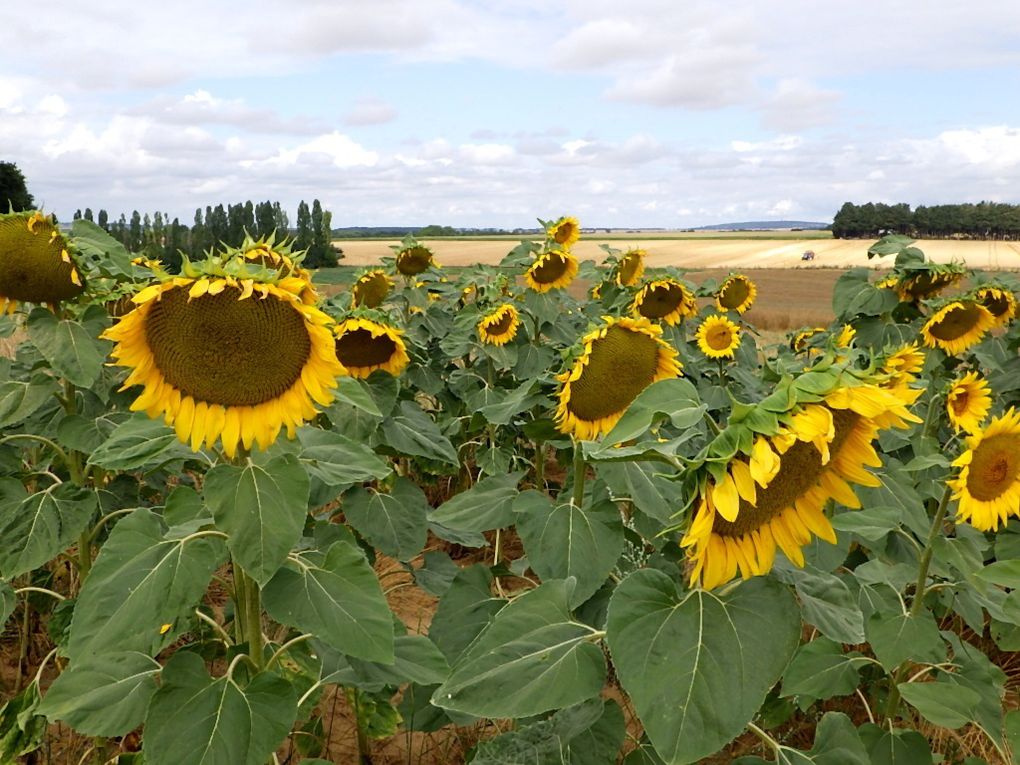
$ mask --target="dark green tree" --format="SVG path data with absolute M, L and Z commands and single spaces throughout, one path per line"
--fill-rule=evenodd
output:
M 6 213 L 10 209 L 16 212 L 32 209 L 34 205 L 33 196 L 28 192 L 24 175 L 14 162 L 0 162 L 0 213 Z
M 140 213 L 135 209 L 132 214 L 129 226 L 128 240 L 127 245 L 129 249 L 136 252 L 141 250 L 143 243 L 143 234 L 142 219 Z
M 85 210 L 83 215 L 84 219 L 91 222 L 95 222 L 93 213 L 92 209 L 87 207 Z
M 258 203 L 255 209 L 255 236 L 262 238 L 268 237 L 276 228 L 276 220 L 274 215 L 272 203 L 268 201 Z M 285 235 L 285 231 L 280 233 Z
M 109 230 L 109 219 L 107 211 L 104 209 L 100 209 L 97 219 L 97 225 L 106 230 Z
M 306 202 L 303 199 L 299 204 L 297 212 L 297 218 L 295 248 L 299 250 L 307 250 L 311 247 L 313 238 L 311 213 Z
M 72 219 L 74 221 L 81 220 L 82 218 L 82 212 L 80 208 L 73 213 Z

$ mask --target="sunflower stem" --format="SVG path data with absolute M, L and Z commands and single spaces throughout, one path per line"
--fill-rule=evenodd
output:
M 574 444 L 573 469 L 573 485 L 572 504 L 579 508 L 583 507 L 586 474 L 587 466 L 583 454 L 580 441 L 575 439 Z
M 265 666 L 264 646 L 262 631 L 262 619 L 261 596 L 259 584 L 245 574 L 247 580 L 245 585 L 247 600 L 246 608 L 247 616 L 247 638 L 249 645 L 249 651 L 256 667 L 260 672 Z
M 545 492 L 545 479 L 544 475 L 545 465 L 545 454 L 544 441 L 535 440 L 535 457 L 534 470 L 536 487 L 540 492 Z

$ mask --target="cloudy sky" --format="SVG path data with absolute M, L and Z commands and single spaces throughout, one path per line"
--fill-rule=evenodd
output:
M 64 219 L 86 205 L 112 213 L 161 209 L 190 222 L 197 206 L 248 200 L 277 199 L 293 212 L 299 199 L 321 198 L 337 225 L 531 226 L 536 218 L 571 213 L 592 226 L 693 226 L 725 221 L 771 219 L 828 220 L 844 200 L 922 203 L 1020 199 L 1020 4 L 1013 0 L 891 0 L 830 3 L 806 0 L 278 0 L 245 1 L 49 0 L 0 25 L 0 159 L 18 162 L 37 200 Z

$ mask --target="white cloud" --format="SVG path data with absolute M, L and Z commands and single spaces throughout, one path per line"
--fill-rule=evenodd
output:
M 130 109 L 127 113 L 147 116 L 166 124 L 195 126 L 202 125 L 221 125 L 237 127 L 251 133 L 284 134 L 318 134 L 325 128 L 318 121 L 299 117 L 285 119 L 272 109 L 248 106 L 243 99 L 226 99 L 218 97 L 204 89 L 198 89 L 180 98 L 160 96 Z
M 305 167 L 325 162 L 336 168 L 348 168 L 360 166 L 373 166 L 378 162 L 379 156 L 376 152 L 368 150 L 344 134 L 335 131 L 317 137 L 292 149 L 281 149 L 277 155 L 262 161 L 241 163 L 246 166 L 256 166 L 260 164 L 282 168 L 301 166 Z
M 362 126 L 382 124 L 393 121 L 398 115 L 397 111 L 393 106 L 378 98 L 362 98 L 357 101 L 344 117 L 344 124 L 351 126 Z

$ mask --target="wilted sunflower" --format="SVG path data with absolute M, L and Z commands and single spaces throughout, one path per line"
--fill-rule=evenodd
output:
M 547 224 L 546 231 L 548 238 L 564 249 L 569 249 L 580 237 L 580 228 L 579 221 L 573 217 L 566 216 L 560 218 L 554 222 Z
M 827 332 L 825 327 L 817 327 L 799 332 L 793 337 L 790 344 L 791 350 L 797 353 L 803 352 L 808 347 L 807 343 L 813 337 L 819 334 Z
M 103 334 L 117 343 L 112 354 L 116 364 L 132 369 L 121 390 L 137 385 L 145 387 L 130 409 L 143 410 L 152 418 L 161 416 L 175 428 L 178 438 L 196 450 L 221 440 L 225 454 L 232 457 L 240 443 L 249 450 L 254 442 L 263 450 L 271 446 L 284 426 L 292 438 L 298 425 L 316 415 L 315 403 L 326 405 L 332 401 L 337 378 L 344 371 L 335 356 L 329 316 L 301 301 L 300 292 L 305 283 L 300 279 L 287 279 L 274 283 L 257 279 L 217 276 L 177 277 L 145 288 L 133 298 L 137 307 Z
M 608 431 L 616 424 L 637 395 L 654 382 L 679 376 L 680 368 L 676 350 L 660 338 L 662 328 L 643 319 L 605 317 L 606 324 L 586 335 L 582 340 L 583 351 L 571 368 L 556 377 L 562 384 L 555 416 L 559 430 L 583 440 L 591 440 Z
M 984 335 L 994 324 L 994 319 L 988 309 L 978 303 L 971 301 L 954 301 L 943 307 L 928 319 L 921 329 L 921 333 L 927 347 L 937 347 L 951 355 L 961 353 L 981 341 Z
M 336 357 L 349 375 L 356 378 L 366 378 L 374 371 L 381 370 L 398 377 L 409 362 L 401 330 L 389 325 L 362 318 L 349 318 L 337 324 L 334 329 Z
M 957 431 L 962 429 L 968 433 L 978 432 L 991 407 L 991 397 L 988 383 L 975 372 L 970 372 L 952 383 L 947 395 L 946 406 L 949 420 Z
M 697 315 L 698 309 L 695 297 L 682 283 L 674 279 L 666 278 L 646 283 L 637 293 L 632 304 L 632 312 L 647 319 L 660 320 L 673 327 L 685 318 L 692 318 Z
M 477 325 L 477 331 L 482 342 L 493 345 L 502 346 L 514 339 L 517 333 L 520 323 L 519 314 L 515 307 L 509 304 L 504 304 L 489 313 L 480 320 Z
M 1020 413 L 1011 407 L 1001 416 L 993 419 L 986 428 L 967 438 L 967 449 L 952 463 L 961 469 L 959 475 L 948 483 L 954 492 L 953 497 L 959 500 L 958 519 L 968 522 L 980 531 L 996 530 L 1000 524 L 1005 525 L 1010 517 L 1020 516 Z
M 861 505 L 850 483 L 877 487 L 881 482 L 864 468 L 883 464 L 872 444 L 882 428 L 906 426 L 907 421 L 921 421 L 905 409 L 915 396 L 906 401 L 894 392 L 868 384 L 834 389 L 820 403 L 803 405 L 786 420 L 785 428 L 774 436 L 759 438 L 750 458 L 739 454 L 726 466 L 721 480 L 706 479 L 696 513 L 681 543 L 694 563 L 690 577 L 708 590 L 725 583 L 738 574 L 745 578 L 766 573 L 772 568 L 777 547 L 797 566 L 805 565 L 802 549 L 815 535 L 833 544 L 837 537 L 823 510 L 830 497 L 852 509 Z M 773 467 L 778 458 L 778 471 Z
M 742 314 L 751 307 L 757 295 L 757 287 L 750 279 L 743 275 L 737 274 L 727 278 L 720 287 L 716 294 L 716 302 L 718 310 L 722 312 L 735 311 Z
M 984 306 L 991 313 L 996 327 L 1003 326 L 1013 319 L 1017 313 L 1017 302 L 1014 293 L 1010 290 L 999 287 L 986 286 L 975 291 L 975 300 Z
M 697 343 L 700 350 L 707 356 L 714 359 L 733 358 L 735 351 L 740 345 L 739 327 L 723 315 L 713 315 L 708 317 L 703 321 L 696 334 Z
M 376 308 L 384 302 L 394 284 L 390 276 L 384 271 L 380 269 L 375 269 L 361 275 L 352 286 L 351 292 L 352 296 L 352 303 L 354 307 Z
M 619 286 L 628 287 L 635 285 L 641 278 L 645 270 L 644 260 L 647 254 L 645 250 L 641 249 L 633 249 L 623 254 L 618 262 L 616 272 L 616 282 Z
M 577 274 L 579 267 L 578 262 L 570 252 L 565 250 L 550 250 L 537 257 L 525 274 L 525 280 L 528 286 L 535 291 L 543 293 L 553 289 L 562 288 L 570 284 Z
M 412 246 L 406 247 L 398 252 L 396 258 L 396 270 L 404 276 L 414 276 L 424 272 L 434 264 L 434 255 L 431 249 L 421 244 L 417 244 Z
M 19 303 L 24 302 L 53 305 L 78 296 L 84 288 L 82 275 L 72 255 L 72 248 L 55 225 L 51 216 L 36 212 L 0 214 L 0 312 L 13 313 Z

